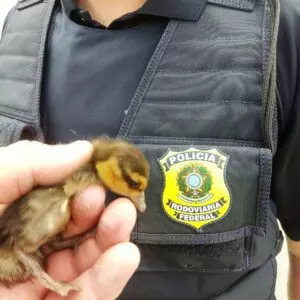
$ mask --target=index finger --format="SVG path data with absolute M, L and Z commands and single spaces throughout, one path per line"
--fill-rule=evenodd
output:
M 79 141 L 64 145 L 47 145 L 39 142 L 21 141 L 6 147 L 0 148 L 0 189 L 1 193 L 0 198 L 0 203 L 7 204 L 28 192 L 36 185 L 51 185 L 60 182 L 82 165 L 89 160 L 92 154 L 92 145 L 86 141 Z

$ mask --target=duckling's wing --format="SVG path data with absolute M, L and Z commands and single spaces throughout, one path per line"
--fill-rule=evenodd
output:
M 58 187 L 56 188 L 37 188 L 11 204 L 4 212 L 0 219 L 0 245 L 4 243 L 10 246 L 16 245 L 20 248 L 29 252 L 35 251 L 44 243 L 64 229 L 69 221 L 70 217 L 69 200 L 62 189 Z

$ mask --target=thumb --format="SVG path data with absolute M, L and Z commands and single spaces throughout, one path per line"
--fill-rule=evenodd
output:
M 92 154 L 92 145 L 86 141 L 79 141 L 64 145 L 47 145 L 39 142 L 21 141 L 6 147 L 0 148 L 0 189 L 1 193 L 0 198 L 0 203 L 8 203 L 18 198 L 32 189 L 36 185 L 51 185 L 60 182 L 83 164 L 89 160 Z

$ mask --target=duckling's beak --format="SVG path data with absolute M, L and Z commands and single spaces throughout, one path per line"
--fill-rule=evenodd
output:
M 139 195 L 132 197 L 132 200 L 136 207 L 138 211 L 142 213 L 145 212 L 146 209 L 145 194 L 144 192 L 140 193 Z

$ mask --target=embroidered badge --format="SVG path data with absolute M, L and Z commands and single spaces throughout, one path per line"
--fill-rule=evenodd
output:
M 162 199 L 162 205 L 166 215 L 174 221 L 178 222 L 191 227 L 198 231 L 202 231 L 203 227 L 207 225 L 221 220 L 226 216 L 231 206 L 231 199 L 229 190 L 226 184 L 226 167 L 230 156 L 224 154 L 217 149 L 202 150 L 192 147 L 186 150 L 178 152 L 170 150 L 162 157 L 158 159 L 160 165 L 165 177 L 165 184 Z

